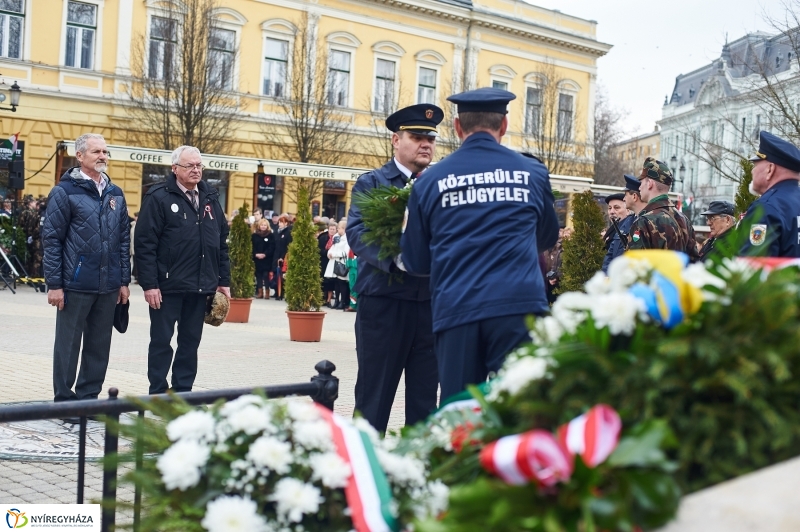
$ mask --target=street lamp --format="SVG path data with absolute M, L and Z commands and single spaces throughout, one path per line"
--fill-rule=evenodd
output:
M 674 181 L 676 173 L 676 169 L 677 159 L 676 155 L 673 155 L 670 159 L 671 165 L 671 169 L 673 177 L 673 181 L 672 188 L 674 191 Z
M 10 107 L 4 107 L 0 106 L 0 109 L 5 110 L 9 110 L 16 113 L 16 108 L 19 104 L 20 98 L 22 91 L 16 81 L 12 85 L 9 90 L 10 96 Z M 4 102 L 6 99 L 6 95 L 0 92 L 0 102 Z

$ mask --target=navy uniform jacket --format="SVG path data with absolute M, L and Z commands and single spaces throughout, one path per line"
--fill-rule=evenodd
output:
M 410 273 L 430 276 L 432 291 L 433 331 L 437 332 L 484 319 L 511 315 L 546 312 L 549 308 L 538 260 L 538 251 L 554 246 L 558 236 L 558 223 L 547 169 L 542 163 L 514 152 L 496 142 L 489 133 L 479 132 L 469 136 L 458 150 L 437 164 L 429 167 L 415 183 L 409 202 L 407 223 L 401 242 L 403 262 Z
M 351 201 L 346 232 L 348 243 L 352 251 L 357 257 L 357 279 L 353 289 L 360 295 L 375 296 L 386 296 L 398 299 L 416 301 L 427 301 L 431 299 L 428 279 L 410 276 L 395 268 L 392 258 L 378 260 L 379 247 L 375 245 L 366 245 L 361 240 L 361 235 L 368 230 L 363 223 L 360 211 L 355 201 Z M 382 167 L 362 175 L 353 187 L 352 195 L 382 186 L 404 187 L 408 180 L 392 159 Z
M 606 255 L 605 255 L 602 267 L 602 271 L 606 274 L 611 261 L 624 253 L 624 248 L 619 236 L 619 235 L 613 227 L 609 228 L 612 232 L 611 242 Z M 617 223 L 621 233 L 626 236 L 627 236 L 633 223 L 635 216 L 633 215 L 628 215 L 627 217 Z
M 750 206 L 742 223 L 749 236 L 740 253 L 742 255 L 764 255 L 772 257 L 800 257 L 800 229 L 797 222 L 800 217 L 800 189 L 796 180 L 788 180 L 779 183 L 772 187 L 760 198 Z M 760 209 L 760 218 L 755 220 L 754 215 Z

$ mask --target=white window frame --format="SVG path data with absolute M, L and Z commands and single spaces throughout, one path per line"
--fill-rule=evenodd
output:
M 264 93 L 264 82 L 266 78 L 266 44 L 268 38 L 288 42 L 287 57 L 286 78 L 284 81 L 284 95 L 280 98 L 291 98 L 291 79 L 293 71 L 293 59 L 297 28 L 290 22 L 283 19 L 272 19 L 261 23 L 262 35 L 261 70 L 259 84 L 259 95 L 265 98 L 275 98 Z
M 162 67 L 162 76 L 157 78 L 150 78 L 150 49 L 152 25 L 154 17 L 175 21 L 176 25 L 175 55 L 173 59 L 174 63 L 173 68 L 176 68 L 179 57 L 178 51 L 179 49 L 181 34 L 181 25 L 179 20 L 175 19 L 170 19 L 169 13 L 163 12 L 150 12 L 147 17 L 146 42 L 146 72 L 142 74 L 148 79 L 152 79 L 160 81 L 164 79 Z
M 373 81 L 373 87 L 371 101 L 371 111 L 386 114 L 397 106 L 399 96 L 397 88 L 399 77 L 399 57 L 383 54 L 375 54 L 373 72 L 374 72 Z M 382 60 L 394 63 L 394 69 L 392 83 L 392 90 L 391 101 L 388 109 L 378 109 L 376 103 L 378 88 L 378 62 Z
M 416 104 L 427 103 L 434 105 L 438 105 L 441 88 L 441 75 L 442 67 L 446 61 L 442 55 L 432 50 L 424 50 L 419 52 L 415 55 L 416 61 L 416 78 L 414 86 L 414 100 Z M 436 75 L 434 95 L 434 102 L 421 102 L 419 99 L 419 90 L 421 77 L 420 74 L 420 68 L 427 68 L 435 71 Z
M 22 25 L 20 29 L 20 42 L 18 43 L 19 53 L 19 57 L 9 57 L 6 42 L 0 42 L 0 53 L 5 52 L 7 55 L 0 55 L 0 59 L 5 60 L 22 60 L 26 59 L 26 46 L 28 42 L 28 38 L 26 21 L 26 17 L 29 11 L 29 2 L 25 0 L 21 0 L 22 13 L 17 13 L 9 11 L 4 11 L 0 14 L 6 17 L 3 23 L 3 31 L 4 35 L 8 36 L 8 29 L 10 25 L 10 17 L 22 18 Z M 9 39 L 6 36 L 6 41 Z
M 334 32 L 325 37 L 328 44 L 326 62 L 325 68 L 326 76 L 329 76 L 330 68 L 330 60 L 333 51 L 345 52 L 350 54 L 350 59 L 347 101 L 345 105 L 335 106 L 344 109 L 350 109 L 354 108 L 356 68 L 356 52 L 361 43 L 354 35 L 346 32 Z
M 214 87 L 226 91 L 235 91 L 238 86 L 237 79 L 238 77 L 236 73 L 237 68 L 238 42 L 238 37 L 236 31 L 220 25 L 211 30 L 227 32 L 232 33 L 233 44 L 233 51 L 221 50 L 215 50 L 220 53 L 225 54 L 229 54 L 231 62 L 230 69 L 230 77 L 228 86 Z M 210 79 L 209 80 L 209 84 L 215 83 L 213 73 L 209 72 Z M 209 58 L 212 54 L 212 49 L 209 43 L 209 51 L 208 49 Z
M 233 59 L 230 88 L 224 89 L 233 92 L 238 92 L 240 85 L 240 65 L 241 33 L 243 27 L 248 21 L 242 14 L 233 9 L 225 7 L 219 7 L 213 10 L 213 15 L 216 19 L 216 26 L 218 29 L 232 31 L 234 34 L 234 42 Z
M 82 72 L 88 72 L 102 70 L 102 58 L 103 46 L 98 44 L 103 42 L 103 31 L 104 9 L 105 0 L 64 0 L 62 11 L 62 19 L 61 26 L 62 30 L 59 61 L 62 66 L 66 68 L 78 70 Z M 91 68 L 71 67 L 66 65 L 67 30 L 68 22 L 68 7 L 69 1 L 73 1 L 96 6 L 96 21 L 92 62 Z
M 574 143 L 577 142 L 576 135 L 577 107 L 581 87 L 575 82 L 571 80 L 562 80 L 558 85 L 557 93 L 558 97 L 556 103 L 557 107 L 556 122 L 556 135 L 560 135 L 559 127 L 560 105 L 560 97 L 562 94 L 572 96 L 572 115 L 569 138 L 565 139 L 570 143 Z
M 524 99 L 523 128 L 523 135 L 528 136 L 534 136 L 540 134 L 541 126 L 542 104 L 544 88 L 541 84 L 527 83 L 525 85 Z M 537 123 L 535 130 L 533 128 L 529 128 L 528 113 L 528 89 L 539 90 L 539 107 Z

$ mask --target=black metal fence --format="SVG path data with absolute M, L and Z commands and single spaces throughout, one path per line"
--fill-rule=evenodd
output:
M 142 396 L 131 399 L 119 399 L 117 388 L 109 388 L 109 398 L 105 400 L 92 400 L 0 407 L 0 423 L 73 417 L 80 418 L 78 471 L 77 476 L 77 504 L 83 504 L 86 454 L 86 439 L 87 417 L 100 415 L 105 417 L 105 431 L 102 494 L 102 532 L 111 532 L 116 523 L 116 492 L 118 472 L 118 426 L 120 414 L 137 411 L 140 418 L 144 416 L 143 407 L 155 400 L 170 401 L 179 398 L 192 405 L 208 405 L 220 399 L 231 400 L 258 391 L 262 392 L 269 398 L 292 396 L 308 396 L 314 401 L 332 410 L 338 395 L 339 379 L 331 374 L 337 369 L 330 361 L 324 360 L 316 364 L 317 375 L 311 377 L 310 382 L 262 387 L 240 388 L 158 395 Z M 141 485 L 135 485 L 133 526 L 135 531 L 139 531 L 141 502 Z M 136 470 L 141 469 L 143 461 L 143 446 L 138 439 L 135 443 Z

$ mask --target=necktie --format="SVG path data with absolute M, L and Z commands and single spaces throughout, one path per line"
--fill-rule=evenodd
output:
M 190 201 L 195 210 L 199 209 L 198 208 L 197 195 L 197 191 L 195 190 L 190 190 L 186 192 L 189 196 Z
M 410 180 L 415 180 L 419 175 L 419 173 L 417 172 L 413 172 L 410 177 Z

